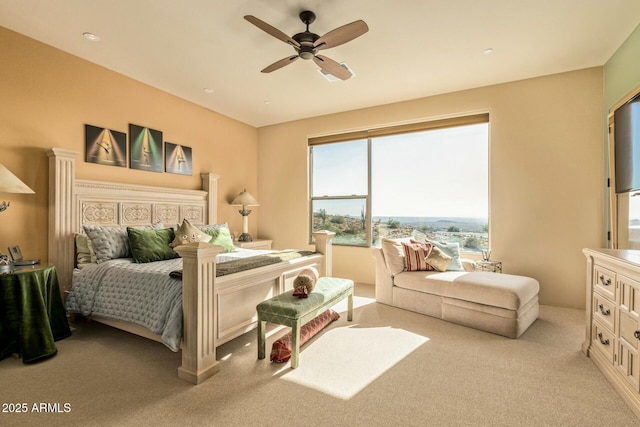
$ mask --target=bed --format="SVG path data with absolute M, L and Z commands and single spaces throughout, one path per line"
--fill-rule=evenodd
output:
M 300 271 L 311 266 L 317 268 L 323 276 L 331 276 L 331 245 L 332 233 L 314 233 L 315 248 L 308 248 L 312 253 L 247 270 L 220 275 L 218 260 L 223 247 L 203 242 L 185 244 L 174 248 L 181 258 L 163 269 L 161 275 L 168 277 L 167 271 L 179 271 L 182 279 L 170 279 L 181 285 L 182 335 L 180 346 L 182 353 L 182 363 L 178 370 L 178 377 L 197 385 L 214 374 L 219 370 L 215 348 L 255 328 L 257 324 L 255 307 L 258 303 L 292 288 L 293 281 Z M 185 219 L 196 225 L 217 224 L 217 182 L 220 176 L 210 173 L 202 173 L 202 190 L 192 190 L 81 180 L 75 178 L 75 159 L 79 153 L 54 147 L 46 152 L 49 158 L 49 262 L 56 265 L 63 299 L 69 295 L 76 261 L 75 235 L 83 232 L 85 226 L 123 227 L 146 226 L 159 223 L 167 225 L 180 224 Z M 167 344 L 167 337 L 133 322 L 98 316 L 90 316 L 94 320 Z M 172 345 L 177 349 L 175 339 Z M 131 262 L 120 260 L 116 263 Z

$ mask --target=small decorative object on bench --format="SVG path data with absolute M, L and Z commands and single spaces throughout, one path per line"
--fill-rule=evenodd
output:
M 347 319 L 351 322 L 353 315 L 353 295 L 354 285 L 353 280 L 329 277 L 323 277 L 318 280 L 314 289 L 306 298 L 298 298 L 293 296 L 293 290 L 284 293 L 265 301 L 257 305 L 258 323 L 258 359 L 265 359 L 266 335 L 266 322 L 288 326 L 292 328 L 291 358 L 291 368 L 298 368 L 301 327 L 332 307 L 348 296 L 348 314 Z
M 312 292 L 318 279 L 319 275 L 318 271 L 313 267 L 308 267 L 310 268 L 303 269 L 294 280 L 293 287 L 294 285 L 294 291 L 293 296 L 300 298 L 307 298 L 309 293 Z

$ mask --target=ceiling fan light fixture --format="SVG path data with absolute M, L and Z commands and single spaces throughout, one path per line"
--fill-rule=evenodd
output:
M 320 68 L 316 69 L 327 81 L 332 82 L 339 81 L 342 80 L 338 78 L 324 70 Z M 352 77 L 356 76 L 355 72 L 349 67 L 349 65 L 344 62 L 341 62 L 340 65 L 344 68 L 351 73 Z

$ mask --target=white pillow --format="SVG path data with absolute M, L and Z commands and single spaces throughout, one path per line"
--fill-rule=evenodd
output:
M 381 243 L 381 247 L 387 267 L 393 277 L 394 276 L 402 272 L 405 268 L 404 251 L 400 242 L 392 239 L 382 238 Z

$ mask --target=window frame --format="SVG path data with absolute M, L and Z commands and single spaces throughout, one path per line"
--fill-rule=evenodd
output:
M 490 126 L 490 116 L 489 111 L 434 120 L 381 127 L 344 133 L 308 138 L 309 180 L 309 242 L 312 243 L 313 220 L 313 202 L 319 200 L 362 199 L 366 199 L 365 206 L 366 210 L 365 221 L 366 235 L 364 244 L 348 244 L 338 243 L 342 246 L 365 247 L 369 248 L 373 246 L 372 237 L 372 192 L 372 147 L 373 139 L 378 137 L 420 132 L 432 130 L 486 123 Z M 319 196 L 313 196 L 313 147 L 321 145 L 347 142 L 357 140 L 367 140 L 367 195 L 335 196 L 327 195 Z M 490 212 L 488 211 L 488 222 L 490 222 Z M 489 150 L 490 137 L 487 145 Z

